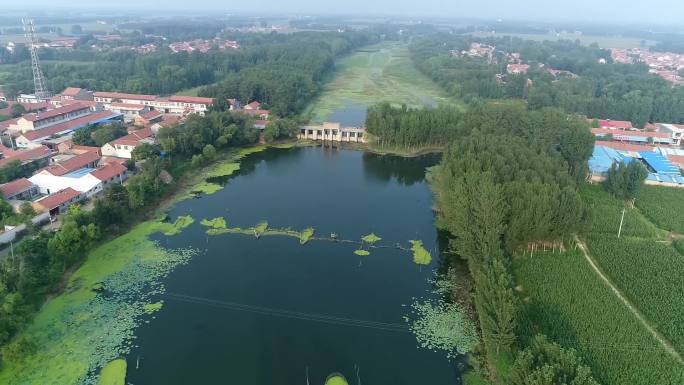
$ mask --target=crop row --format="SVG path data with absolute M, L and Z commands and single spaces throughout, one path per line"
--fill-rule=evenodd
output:
M 604 191 L 601 186 L 586 186 L 582 188 L 581 195 L 584 203 L 588 210 L 589 220 L 588 226 L 586 230 L 590 233 L 613 234 L 617 235 L 623 210 L 626 204 L 622 201 L 613 197 Z M 622 235 L 649 238 L 661 237 L 665 235 L 663 231 L 659 229 L 645 217 L 637 209 L 631 208 L 626 208 L 622 231 Z
M 610 278 L 657 328 L 662 333 L 671 341 L 679 351 L 684 351 L 684 291 L 684 258 L 669 244 L 643 239 L 631 239 L 592 235 L 587 240 L 591 254 Z
M 596 377 L 603 385 L 651 385 L 656 384 L 671 385 L 684 383 L 684 367 L 674 360 L 602 282 L 579 253 L 572 251 L 563 254 L 537 253 L 532 257 L 519 258 L 514 263 L 514 272 L 517 282 L 522 288 L 521 296 L 526 299 L 520 327 L 522 336 L 530 337 L 539 331 L 565 346 L 577 349 L 587 364 L 591 366 Z
M 684 189 L 655 186 L 645 186 L 640 193 L 636 201 L 636 205 L 643 213 L 646 217 L 662 229 L 679 233 L 684 233 Z

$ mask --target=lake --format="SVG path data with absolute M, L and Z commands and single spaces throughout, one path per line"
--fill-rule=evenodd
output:
M 153 320 L 137 329 L 136 347 L 129 354 L 127 382 L 137 385 L 178 384 L 300 385 L 321 385 L 332 371 L 344 374 L 351 384 L 381 385 L 390 384 L 460 384 L 459 360 L 447 360 L 444 353 L 419 348 L 403 317 L 408 314 L 414 297 L 430 297 L 432 272 L 440 267 L 437 233 L 432 210 L 433 196 L 424 178 L 426 168 L 439 162 L 438 154 L 409 159 L 320 146 L 285 149 L 269 149 L 243 159 L 240 172 L 221 182 L 227 187 L 217 193 L 178 203 L 170 212 L 171 221 L 181 215 L 191 215 L 197 221 L 176 237 L 154 236 L 166 248 L 191 247 L 200 250 L 189 264 L 179 267 L 165 279 L 164 305 Z M 224 216 L 229 227 L 249 227 L 266 220 L 271 228 L 315 229 L 315 237 L 327 238 L 334 232 L 339 241 L 313 239 L 301 246 L 297 238 L 281 236 L 252 236 L 237 234 L 207 235 L 199 220 Z M 411 253 L 394 247 L 395 243 L 407 248 L 409 240 L 421 240 L 434 257 L 429 266 L 415 265 Z M 348 243 L 372 232 L 383 238 L 377 243 L 388 247 L 370 248 L 370 256 L 355 255 L 358 244 Z

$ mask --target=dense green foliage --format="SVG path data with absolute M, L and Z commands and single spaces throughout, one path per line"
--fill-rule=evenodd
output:
M 169 94 L 194 87 L 218 83 L 200 91 L 200 95 L 215 97 L 221 100 L 224 107 L 226 98 L 236 98 L 245 103 L 258 100 L 270 106 L 276 115 L 288 115 L 301 110 L 318 91 L 323 74 L 331 69 L 335 57 L 346 53 L 356 47 L 374 42 L 379 35 L 371 31 L 339 33 L 333 32 L 306 32 L 294 34 L 271 34 L 245 35 L 240 49 L 223 51 L 213 50 L 207 53 L 172 53 L 166 50 L 146 55 L 139 55 L 131 51 L 82 52 L 62 53 L 50 51 L 40 51 L 43 58 L 57 59 L 53 61 L 44 60 L 43 68 L 51 90 L 61 90 L 67 87 L 79 87 L 103 91 L 117 91 L 152 94 Z M 12 96 L 22 91 L 33 89 L 31 66 L 23 65 L 4 81 L 3 90 Z
M 684 369 L 679 362 L 670 356 L 597 276 L 580 252 L 555 253 L 548 251 L 517 258 L 513 266 L 517 284 L 522 288 L 521 295 L 527 304 L 521 309 L 519 338 L 530 340 L 540 333 L 547 335 L 551 340 L 578 351 L 587 365 L 591 367 L 597 380 L 604 385 L 624 385 L 680 384 L 684 382 Z
M 640 211 L 651 221 L 661 228 L 669 231 L 673 231 L 679 233 L 684 233 L 684 190 L 675 188 L 655 186 L 645 186 L 640 192 L 635 202 Z
M 120 124 L 116 123 L 106 123 L 108 124 L 96 125 L 98 126 L 89 125 L 75 131 L 72 138 L 74 144 L 86 146 L 95 146 L 100 147 L 113 140 L 126 135 L 128 130 Z
M 296 138 L 297 134 L 299 130 L 299 125 L 296 120 L 283 118 L 284 119 L 280 119 L 268 122 L 264 130 L 264 137 L 267 142 L 275 141 L 281 139 L 287 139 Z
M 499 361 L 508 354 L 513 353 L 516 340 L 518 298 L 513 291 L 513 281 L 508 268 L 510 261 L 509 256 L 538 242 L 556 242 L 569 238 L 581 228 L 585 215 L 581 199 L 577 191 L 577 183 L 585 177 L 587 160 L 591 153 L 593 138 L 582 120 L 567 117 L 559 111 L 550 109 L 530 111 L 520 104 L 495 103 L 472 105 L 466 113 L 454 115 L 456 122 L 450 122 L 458 139 L 449 145 L 439 166 L 433 174 L 439 210 L 438 225 L 452 234 L 451 246 L 456 253 L 466 258 L 475 284 L 475 302 L 491 377 L 502 380 L 506 373 Z M 430 114 L 432 110 L 422 110 L 420 114 Z M 379 135 L 393 135 L 390 129 L 387 134 Z
M 441 107 L 433 109 L 408 109 L 405 105 L 400 108 L 393 107 L 388 103 L 383 103 L 369 108 L 367 113 L 366 124 L 367 131 L 377 137 L 377 144 L 383 147 L 387 146 L 411 149 L 417 147 L 433 145 L 442 145 L 457 138 L 464 128 L 459 127 L 463 114 L 460 110 L 454 107 Z
M 516 359 L 511 376 L 511 385 L 550 385 L 561 384 L 584 385 L 599 385 L 592 375 L 591 369 L 583 364 L 573 349 L 566 349 L 555 343 L 548 341 L 545 336 L 541 335 L 534 338 L 530 346 L 520 353 Z
M 189 157 L 194 155 L 202 156 L 207 145 L 212 145 L 216 150 L 232 146 L 253 143 L 258 140 L 258 132 L 253 126 L 253 121 L 248 116 L 240 114 L 232 114 L 228 112 L 210 112 L 203 116 L 195 114 L 189 116 L 183 125 L 174 125 L 160 129 L 157 136 L 163 150 L 169 153 Z
M 246 102 L 257 100 L 268 105 L 276 115 L 287 116 L 302 111 L 314 95 L 320 91 L 320 84 L 324 74 L 333 66 L 335 57 L 349 52 L 354 48 L 374 42 L 377 36 L 371 32 L 323 33 L 312 32 L 289 35 L 273 35 L 269 38 L 274 42 L 264 41 L 252 50 L 245 50 L 249 66 L 244 66 L 238 70 L 225 71 L 226 75 L 219 82 L 200 91 L 200 96 L 210 96 L 222 100 L 233 98 Z
M 626 164 L 623 162 L 617 163 L 613 163 L 607 173 L 606 178 L 603 184 L 606 190 L 615 196 L 624 199 L 634 199 L 638 194 L 640 190 L 644 185 L 648 172 L 644 165 L 637 161 L 633 161 Z
M 21 161 L 17 160 L 10 161 L 4 166 L 0 168 L 0 183 L 6 183 L 13 180 L 17 179 L 26 175 L 26 170 L 22 165 Z
M 531 242 L 560 240 L 578 231 L 584 215 L 581 200 L 576 190 L 576 181 L 583 179 L 593 139 L 581 120 L 569 119 L 563 114 L 555 110 L 526 111 L 524 107 L 492 104 L 481 108 L 473 108 L 463 117 L 464 125 L 473 129 L 470 135 L 465 134 L 447 149 L 439 170 L 440 191 L 447 191 L 449 200 L 442 203 L 444 224 L 458 237 L 458 253 L 467 256 L 476 252 L 481 234 L 488 229 L 479 229 L 473 225 L 478 219 L 471 216 L 478 210 L 496 211 L 498 218 L 501 228 L 491 227 L 496 234 L 504 234 L 503 240 L 506 250 L 512 251 Z M 486 250 L 490 255 L 496 247 L 488 246 Z
M 525 98 L 533 109 L 552 106 L 561 108 L 570 113 L 578 113 L 586 116 L 619 120 L 629 120 L 641 128 L 647 121 L 684 123 L 684 87 L 671 87 L 670 83 L 648 72 L 648 67 L 640 64 L 630 65 L 612 63 L 609 51 L 600 49 L 594 45 L 586 47 L 571 41 L 549 41 L 539 42 L 508 37 L 483 39 L 475 39 L 471 37 L 440 34 L 417 39 L 410 47 L 412 57 L 418 68 L 454 96 L 468 100 L 474 98 Z M 492 62 L 484 58 L 455 57 L 450 55 L 450 50 L 468 50 L 472 41 L 484 42 L 495 46 L 497 51 Z M 507 59 L 503 53 L 519 53 L 522 61 L 532 64 L 527 76 L 515 75 L 505 75 L 502 82 L 497 80 L 496 75 L 506 73 Z M 545 68 L 568 71 L 578 76 L 549 74 Z M 527 78 L 531 79 L 532 85 L 528 87 Z M 602 59 L 606 60 L 605 65 L 598 62 Z M 543 69 L 536 64 L 544 64 Z
M 611 279 L 656 327 L 663 334 L 671 341 L 679 351 L 684 350 L 684 330 L 681 326 L 684 321 L 684 287 L 682 283 L 682 272 L 684 272 L 684 259 L 672 246 L 649 239 L 617 238 L 613 236 L 589 236 L 588 243 L 591 253 Z

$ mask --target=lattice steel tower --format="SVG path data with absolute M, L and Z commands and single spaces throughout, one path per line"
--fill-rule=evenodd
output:
M 35 92 L 34 95 L 39 99 L 49 99 L 52 95 L 47 86 L 46 81 L 40 66 L 37 49 L 35 46 L 35 27 L 32 19 L 22 19 L 23 28 L 28 42 L 31 58 Z

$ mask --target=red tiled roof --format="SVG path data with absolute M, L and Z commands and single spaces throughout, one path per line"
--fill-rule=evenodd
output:
M 92 108 L 96 107 L 99 103 L 94 101 L 88 100 L 73 100 L 65 99 L 60 101 L 60 103 L 64 106 L 75 104 L 82 104 Z
M 652 151 L 653 147 L 652 146 L 633 144 L 615 141 L 595 141 L 595 145 L 602 146 L 624 151 Z
M 126 167 L 119 163 L 109 163 L 103 167 L 99 168 L 90 174 L 102 181 L 110 180 L 111 178 L 124 173 L 128 170 Z
M 668 133 L 652 132 L 637 131 L 627 130 L 612 129 L 602 128 L 592 128 L 591 131 L 594 135 L 603 135 L 607 134 L 620 135 L 648 138 L 648 137 L 659 138 L 668 138 L 672 137 Z
M 102 111 L 97 113 L 91 114 L 75 119 L 37 130 L 27 132 L 21 135 L 29 141 L 33 141 L 39 139 L 44 138 L 64 132 L 68 131 L 76 127 L 82 126 L 95 121 L 112 116 L 114 114 L 110 111 Z
M 254 101 L 250 103 L 245 107 L 250 107 L 252 109 L 258 109 L 261 105 L 262 104 L 257 101 Z
M 155 95 L 133 94 L 114 92 L 95 92 L 93 96 L 102 98 L 121 99 L 126 99 L 141 100 L 152 101 L 156 100 L 157 96 Z
M 617 128 L 631 128 L 633 127 L 631 122 L 627 121 L 607 120 L 601 120 L 599 121 L 600 127 Z
M 125 103 L 111 103 L 111 106 L 115 108 L 131 109 L 142 110 L 146 108 L 147 106 L 139 104 Z
M 36 148 L 28 150 L 20 151 L 13 151 L 10 155 L 6 155 L 6 157 L 0 160 L 0 168 L 5 166 L 12 161 L 17 160 L 21 161 L 22 163 L 31 160 L 39 159 L 44 158 L 50 155 L 51 151 L 45 146 L 41 146 Z
M 109 143 L 112 145 L 122 145 L 137 146 L 140 141 L 147 138 L 151 137 L 153 133 L 152 132 L 151 128 L 146 128 L 139 130 L 135 131 L 123 137 L 114 140 Z
M 21 104 L 26 112 L 45 110 L 49 107 L 53 107 L 49 103 L 45 102 L 33 103 L 20 103 L 12 101 L 8 101 L 7 104 L 8 105 L 5 109 L 0 109 L 0 115 L 11 116 L 12 114 L 12 106 L 15 104 Z
M 85 167 L 90 164 L 99 160 L 101 156 L 97 153 L 93 152 L 85 152 L 62 162 L 51 165 L 41 170 L 42 171 L 44 170 L 56 176 L 61 176 L 80 169 Z
M 153 119 L 160 117 L 164 116 L 163 115 L 160 111 L 154 110 L 150 110 L 140 115 L 142 118 L 150 120 Z
M 99 154 L 100 154 L 101 147 L 88 146 L 78 145 L 72 145 L 69 149 L 74 150 L 85 152 L 93 152 Z
M 170 126 L 170 125 L 178 123 L 181 119 L 182 118 L 176 115 L 164 115 L 162 118 L 162 122 L 161 122 L 163 126 Z
M 268 116 L 270 111 L 266 110 L 257 109 L 253 110 L 247 110 L 243 109 L 241 110 L 232 110 L 232 111 L 252 116 L 262 116 L 260 115 Z
M 34 184 L 25 178 L 21 178 L 7 183 L 0 185 L 0 191 L 5 199 L 7 199 L 17 194 L 30 188 Z
M 66 188 L 55 193 L 36 202 L 49 211 L 81 195 L 79 192 L 70 187 Z
M 24 119 L 34 122 L 43 120 L 58 116 L 72 112 L 88 109 L 90 108 L 84 104 L 78 103 L 71 104 L 41 113 L 35 114 L 28 114 L 24 116 Z
M 197 104 L 211 104 L 215 103 L 213 98 L 199 97 L 175 95 L 174 95 L 168 98 L 168 100 L 172 102 L 192 103 Z
M 110 164 L 114 163 L 119 164 L 124 164 L 129 160 L 124 158 L 108 157 L 106 156 L 101 158 L 101 163 L 106 164 Z
M 77 96 L 80 91 L 82 90 L 81 88 L 73 87 L 69 87 L 67 88 L 61 92 L 61 95 L 66 96 Z

